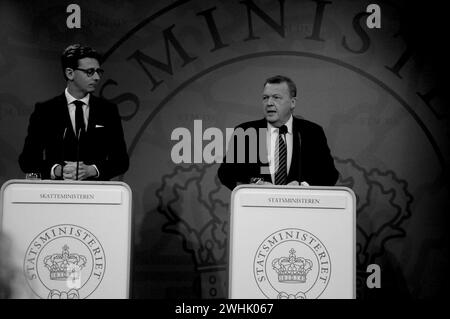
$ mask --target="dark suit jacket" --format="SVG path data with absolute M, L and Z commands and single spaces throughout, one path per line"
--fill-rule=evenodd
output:
M 293 117 L 293 145 L 291 165 L 288 175 L 288 182 L 295 181 L 301 182 L 305 181 L 312 186 L 331 186 L 335 185 L 339 174 L 335 167 L 333 158 L 332 158 L 323 129 L 318 125 L 306 120 Z M 234 144 L 234 163 L 227 163 L 227 159 L 230 155 L 230 149 L 218 171 L 218 175 L 221 182 L 231 190 L 239 183 L 249 184 L 251 178 L 256 177 L 263 178 L 265 181 L 272 182 L 270 174 L 261 174 L 261 168 L 264 167 L 268 170 L 266 143 L 266 135 L 260 136 L 258 133 L 257 151 L 262 156 L 258 156 L 256 163 L 251 161 L 249 149 L 249 139 L 246 140 L 245 147 L 245 163 L 237 163 L 238 142 Z M 245 130 L 252 128 L 257 130 L 262 129 L 267 133 L 267 121 L 263 119 L 261 120 L 243 123 L 236 127 Z M 261 152 L 261 146 L 265 149 Z
M 79 160 L 89 165 L 95 164 L 99 172 L 98 180 L 108 180 L 127 171 L 129 164 L 129 158 L 127 153 L 121 121 L 117 106 L 103 99 L 96 97 L 91 94 L 89 102 L 89 117 L 87 129 L 81 139 L 79 146 L 79 152 L 77 152 L 77 138 L 74 132 L 67 105 L 66 96 L 64 94 L 42 103 L 37 103 L 29 121 L 28 131 L 23 150 L 19 158 L 19 164 L 23 172 L 40 172 L 43 179 L 50 179 L 51 167 L 57 163 L 63 165 L 65 161 L 76 161 L 79 153 Z

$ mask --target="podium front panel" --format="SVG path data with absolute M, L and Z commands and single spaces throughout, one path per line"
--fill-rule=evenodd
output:
M 124 182 L 77 182 L 13 180 L 4 184 L 2 188 L 1 224 L 2 230 L 12 243 L 13 259 L 10 263 L 21 268 L 27 284 L 36 298 L 70 299 L 97 298 L 129 298 L 131 250 L 131 190 Z
M 350 298 L 355 298 L 356 288 L 355 242 L 356 230 L 355 195 L 350 189 L 343 187 L 304 187 L 248 185 L 237 187 L 232 194 L 230 227 L 229 298 L 281 299 Z

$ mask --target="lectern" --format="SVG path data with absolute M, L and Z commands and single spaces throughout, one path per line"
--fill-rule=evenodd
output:
M 0 221 L 2 230 L 12 243 L 13 258 L 12 263 L 20 266 L 26 282 L 36 298 L 69 299 L 96 298 L 129 298 L 131 251 L 132 221 L 131 206 L 131 190 L 125 183 L 119 182 L 57 181 L 46 181 L 10 180 L 1 187 L 1 206 Z
M 356 298 L 356 263 L 355 246 L 356 228 L 355 195 L 351 189 L 344 187 L 319 187 L 243 185 L 234 189 L 232 193 L 231 205 L 229 260 L 229 298 L 279 299 Z

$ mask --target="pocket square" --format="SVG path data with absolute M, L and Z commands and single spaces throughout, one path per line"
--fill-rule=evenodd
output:
M 105 126 L 101 125 L 95 125 L 95 128 L 102 128 Z

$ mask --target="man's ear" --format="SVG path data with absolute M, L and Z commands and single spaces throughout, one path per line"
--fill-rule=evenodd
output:
M 71 68 L 66 68 L 65 70 L 65 74 L 68 80 L 73 80 L 74 74 L 74 70 Z
M 296 99 L 296 97 L 292 97 L 291 100 L 291 110 L 294 110 L 296 106 L 297 97 Z

